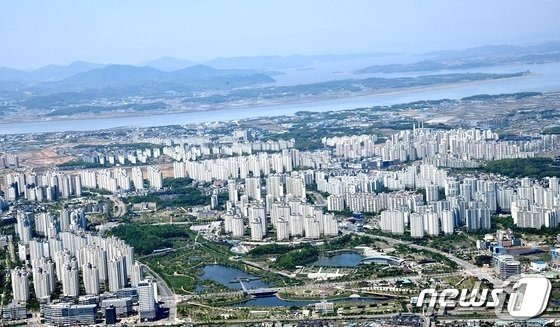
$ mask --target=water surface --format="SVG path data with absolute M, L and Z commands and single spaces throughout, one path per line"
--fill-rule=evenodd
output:
M 360 263 L 360 261 L 364 258 L 361 254 L 354 252 L 342 252 L 344 253 L 339 253 L 332 256 L 319 256 L 318 260 L 312 264 L 316 266 L 329 267 L 357 267 Z
M 320 112 L 405 103 L 421 100 L 456 99 L 478 94 L 491 94 L 510 93 L 531 91 L 544 92 L 560 90 L 560 63 L 534 65 L 510 65 L 490 67 L 470 70 L 472 72 L 507 73 L 529 70 L 534 74 L 518 78 L 483 81 L 469 83 L 438 86 L 417 89 L 397 90 L 381 94 L 347 97 L 325 100 L 316 100 L 311 102 L 254 106 L 217 110 L 143 116 L 103 118 L 99 119 L 87 118 L 72 120 L 54 120 L 24 123 L 12 123 L 0 124 L 0 134 L 9 134 L 43 132 L 83 131 L 104 129 L 120 127 L 148 127 L 234 120 L 249 118 L 288 115 L 300 111 L 307 111 Z M 377 74 L 377 76 L 395 77 L 403 74 Z M 450 71 L 430 72 L 430 74 L 453 72 L 468 72 L 467 70 L 461 71 Z M 356 75 L 356 78 L 365 78 L 368 76 Z M 406 76 L 411 76 L 416 73 L 407 73 Z M 311 69 L 307 74 L 313 74 Z
M 208 265 L 203 268 L 204 273 L 200 278 L 204 280 L 211 280 L 233 290 L 241 290 L 242 288 L 238 280 L 241 279 L 246 288 L 249 289 L 266 288 L 271 286 L 269 284 L 262 281 L 258 277 L 237 268 L 220 265 Z M 198 286 L 196 290 L 202 290 Z

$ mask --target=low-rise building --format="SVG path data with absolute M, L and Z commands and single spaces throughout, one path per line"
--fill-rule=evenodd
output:
M 93 325 L 96 321 L 97 310 L 97 306 L 93 304 L 80 305 L 76 305 L 68 303 L 58 303 L 56 304 L 52 304 L 44 305 L 41 310 L 43 313 L 46 323 L 57 326 Z

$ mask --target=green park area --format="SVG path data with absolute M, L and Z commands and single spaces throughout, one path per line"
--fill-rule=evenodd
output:
M 536 157 L 534 158 L 512 159 L 497 160 L 488 162 L 482 169 L 484 172 L 504 175 L 510 177 L 526 177 L 535 178 L 554 177 L 552 176 L 560 177 L 560 161 L 557 161 L 551 158 Z
M 203 292 L 222 292 L 231 291 L 231 288 L 207 279 L 203 279 L 204 267 L 217 264 L 242 270 L 273 284 L 279 284 L 283 282 L 284 278 L 266 271 L 248 266 L 233 258 L 234 254 L 229 251 L 230 245 L 206 240 L 192 231 L 185 225 L 153 225 L 133 223 L 116 226 L 111 230 L 111 234 L 124 240 L 130 245 L 134 247 L 139 260 L 147 265 L 152 269 L 178 294 L 194 294 L 198 286 L 203 286 Z
M 193 182 L 193 180 L 189 178 L 165 178 L 163 182 L 163 190 L 152 192 L 146 195 L 138 195 L 127 197 L 125 201 L 132 204 L 147 202 L 155 202 L 158 208 L 170 208 L 183 207 L 202 206 L 210 204 L 211 192 L 210 185 L 206 185 L 202 183 Z M 218 195 L 221 203 L 224 203 L 228 196 L 227 193 L 222 193 Z

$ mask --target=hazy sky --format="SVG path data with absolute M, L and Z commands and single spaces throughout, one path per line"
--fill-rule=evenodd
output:
M 220 0 L 188 1 L 101 0 L 83 1 L 0 0 L 0 66 L 31 68 L 49 64 L 66 64 L 76 60 L 106 63 L 138 63 L 163 56 L 170 56 L 194 60 L 205 60 L 220 56 L 312 54 L 390 51 L 417 53 L 430 50 L 453 49 L 495 43 L 520 43 L 560 40 L 560 1 L 516 0 L 412 1 L 293 0 L 263 1 Z

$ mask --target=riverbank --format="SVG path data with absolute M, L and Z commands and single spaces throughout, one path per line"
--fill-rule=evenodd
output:
M 289 106 L 304 106 L 325 103 L 327 106 L 329 101 L 354 101 L 370 97 L 376 97 L 399 96 L 411 93 L 436 92 L 471 86 L 481 86 L 485 84 L 496 82 L 529 78 L 539 76 L 533 72 L 521 76 L 509 77 L 462 82 L 444 83 L 434 84 L 426 86 L 420 86 L 400 88 L 375 89 L 352 93 L 335 93 L 327 95 L 309 96 L 301 98 L 279 99 L 264 101 L 243 102 L 212 105 L 211 107 L 207 105 L 189 109 L 142 112 L 133 111 L 129 112 L 115 112 L 104 114 L 89 115 L 59 116 L 35 118 L 29 117 L 21 118 L 14 118 L 4 117 L 0 123 L 0 133 L 2 133 L 2 125 L 19 124 L 43 123 L 52 122 L 70 122 L 84 120 L 91 120 L 92 122 L 104 120 L 130 118 L 132 116 L 136 119 L 141 118 L 191 114 L 210 113 L 233 110 L 241 110 L 254 109 L 264 116 L 269 109 L 279 108 Z M 352 109 L 357 108 L 348 106 L 344 109 Z M 378 104 L 373 103 L 368 106 L 373 106 Z M 301 111 L 307 110 L 302 107 Z

